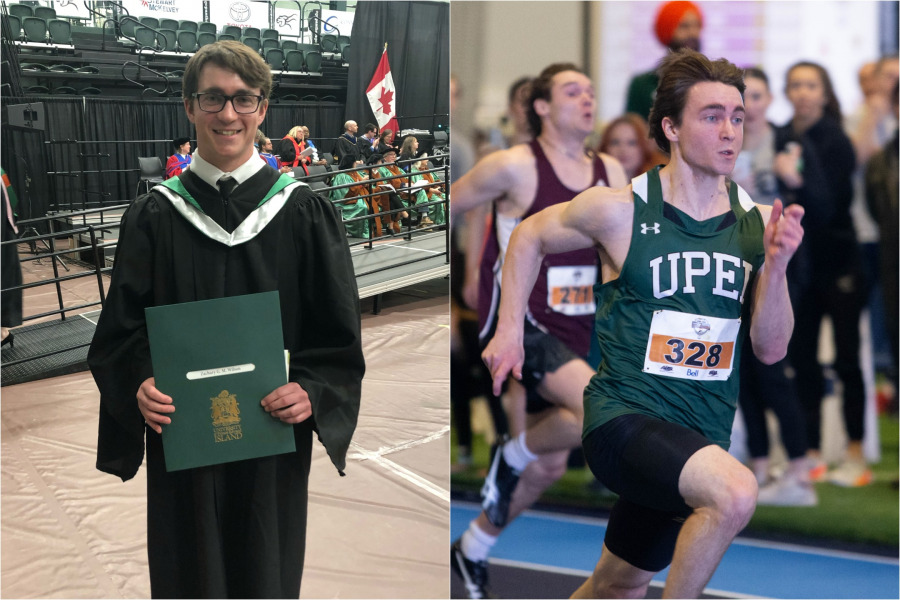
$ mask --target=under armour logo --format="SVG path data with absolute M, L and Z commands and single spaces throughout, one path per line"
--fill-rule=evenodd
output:
M 659 226 L 660 228 L 660 224 L 655 222 L 653 226 L 649 227 L 645 222 L 641 224 L 641 234 L 647 234 L 648 231 L 652 231 L 656 234 L 660 233 Z

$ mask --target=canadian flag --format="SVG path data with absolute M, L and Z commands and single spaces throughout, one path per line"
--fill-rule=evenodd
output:
M 385 46 L 384 50 L 371 81 L 367 89 L 366 94 L 379 127 L 379 131 L 389 128 L 399 137 L 399 125 L 396 119 L 396 93 Z

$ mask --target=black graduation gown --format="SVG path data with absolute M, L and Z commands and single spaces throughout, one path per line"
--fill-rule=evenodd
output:
M 361 347 L 358 293 L 343 224 L 334 207 L 304 186 L 292 192 L 286 204 L 266 227 L 250 241 L 230 248 L 203 235 L 155 190 L 138 198 L 123 216 L 110 290 L 87 359 L 101 394 L 97 468 L 126 480 L 134 476 L 141 463 L 146 432 L 148 475 L 148 550 L 153 597 L 299 597 L 305 543 L 307 490 L 313 429 L 317 432 L 335 466 L 343 475 L 346 453 L 357 420 L 364 364 Z M 137 387 L 153 374 L 144 317 L 144 307 L 268 291 L 279 290 L 285 346 L 291 351 L 289 380 L 298 382 L 310 395 L 314 418 L 295 426 L 296 453 L 166 473 L 160 436 L 145 426 L 136 402 Z M 218 191 L 188 170 L 178 177 L 206 214 L 230 233 L 244 220 L 280 176 L 273 169 L 261 169 L 223 201 Z

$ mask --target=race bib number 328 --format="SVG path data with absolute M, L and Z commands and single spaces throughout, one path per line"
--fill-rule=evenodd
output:
M 733 369 L 735 347 L 741 319 L 728 319 L 664 310 L 653 313 L 645 357 L 644 371 L 655 375 L 703 381 L 723 381 L 728 379 Z

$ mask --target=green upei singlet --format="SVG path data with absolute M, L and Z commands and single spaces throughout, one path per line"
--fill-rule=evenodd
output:
M 601 365 L 585 390 L 584 435 L 616 417 L 634 412 L 686 426 L 706 436 L 711 442 L 727 449 L 738 398 L 740 349 L 747 328 L 752 285 L 764 261 L 762 216 L 744 190 L 732 182 L 728 191 L 732 211 L 705 221 L 696 221 L 663 200 L 657 167 L 633 180 L 634 218 L 630 247 L 618 280 L 595 285 L 596 327 L 601 353 Z

